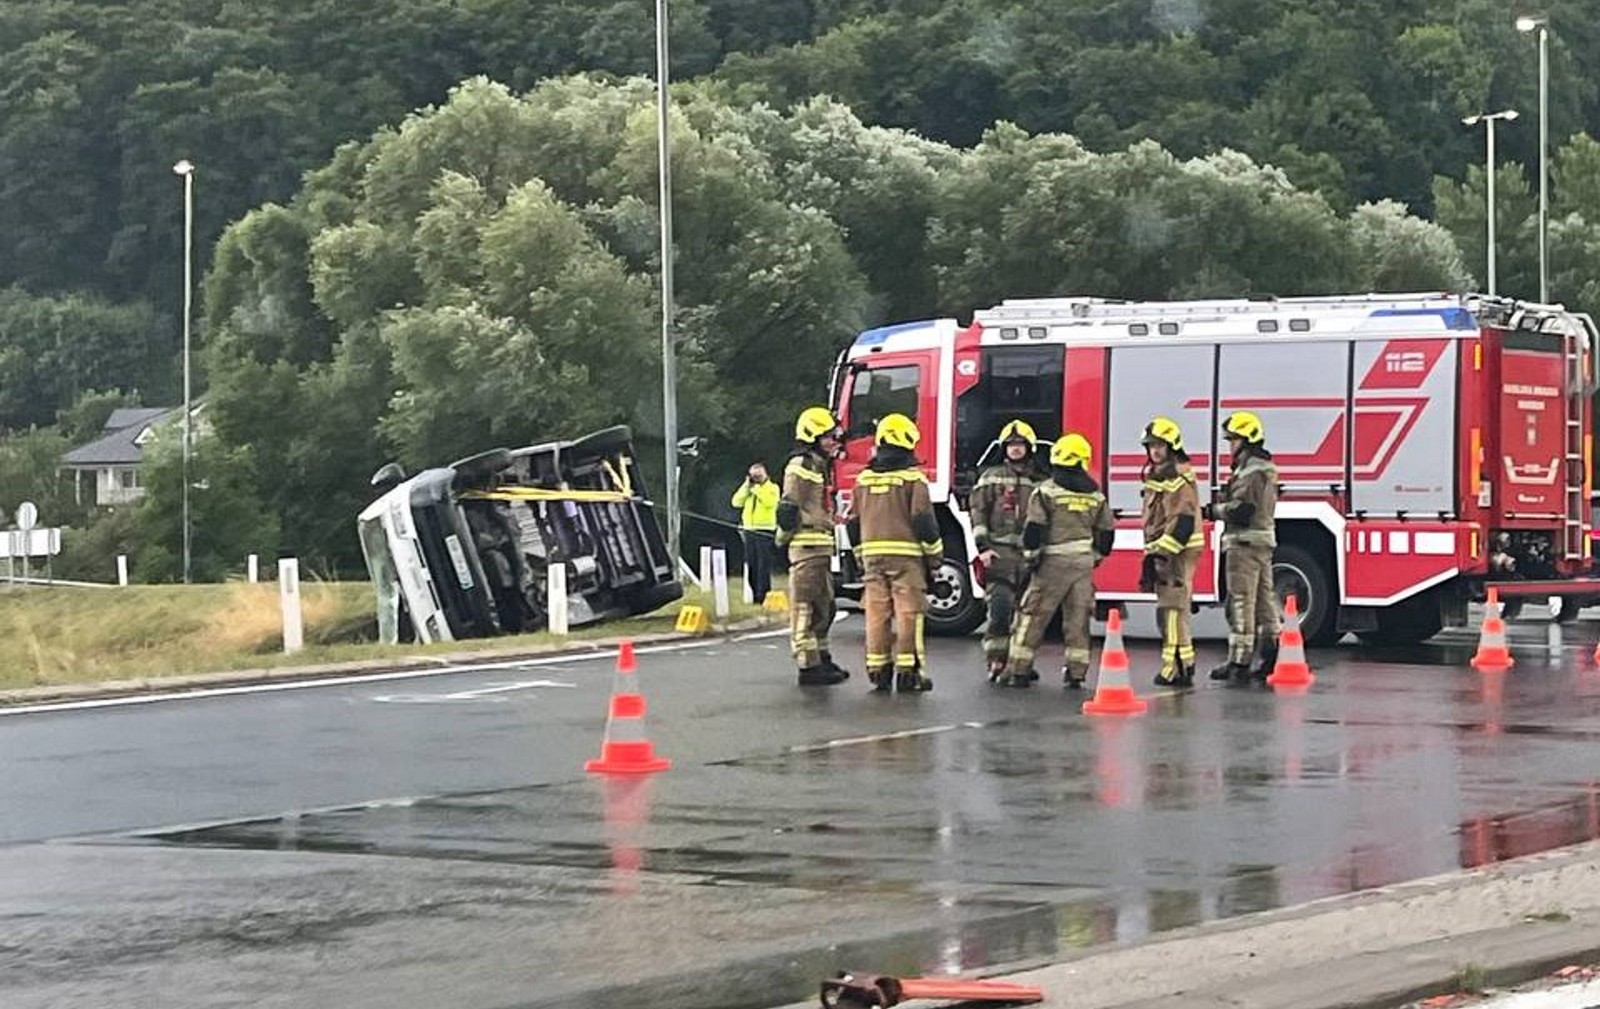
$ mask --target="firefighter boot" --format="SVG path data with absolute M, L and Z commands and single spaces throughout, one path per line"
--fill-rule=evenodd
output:
M 925 692 L 932 689 L 932 681 L 922 673 L 918 667 L 901 668 L 895 677 L 895 689 L 901 693 L 912 693 Z
M 893 685 L 893 679 L 891 671 L 887 668 L 874 668 L 869 666 L 866 674 L 872 686 L 873 693 L 889 693 Z
M 1214 681 L 1240 680 L 1249 677 L 1249 665 L 1230 661 L 1229 662 L 1212 670 L 1209 675 L 1210 679 Z
M 1082 690 L 1085 683 L 1087 672 L 1086 668 L 1078 666 L 1064 666 L 1062 671 L 1064 688 L 1070 690 Z
M 830 671 L 838 677 L 838 683 L 850 678 L 850 672 L 837 664 L 828 650 L 822 650 L 820 654 L 822 667 Z
M 1006 654 L 992 654 L 987 657 L 986 668 L 987 676 L 990 683 L 997 684 L 1001 682 L 1005 676 L 1007 658 Z
M 1278 641 L 1274 638 L 1269 638 L 1262 648 L 1260 664 L 1251 670 L 1251 677 L 1258 682 L 1264 682 L 1274 669 L 1278 660 L 1279 646 Z
M 1193 686 L 1196 673 L 1196 668 L 1192 664 L 1182 667 L 1175 682 L 1177 686 L 1187 688 Z
M 831 686 L 842 682 L 847 679 L 849 674 L 843 670 L 823 664 L 800 669 L 798 675 L 798 686 Z

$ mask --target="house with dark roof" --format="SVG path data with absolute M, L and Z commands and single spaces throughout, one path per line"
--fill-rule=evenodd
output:
M 115 408 L 105 423 L 101 438 L 70 451 L 62 458 L 62 467 L 73 472 L 75 498 L 80 505 L 87 496 L 86 484 L 93 478 L 93 505 L 104 507 L 133 503 L 143 496 L 144 490 L 139 481 L 139 470 L 145 446 L 158 436 L 157 429 L 181 414 L 181 407 Z

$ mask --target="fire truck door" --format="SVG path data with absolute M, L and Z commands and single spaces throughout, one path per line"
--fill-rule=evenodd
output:
M 943 440 L 936 399 L 937 351 L 930 350 L 877 355 L 854 366 L 842 398 L 840 422 L 845 426 L 845 456 L 836 470 L 842 506 L 848 505 L 848 491 L 854 484 L 855 477 L 871 458 L 876 423 L 891 413 L 902 413 L 917 423 L 921 436 L 916 455 L 933 481 L 938 479 L 935 466 Z

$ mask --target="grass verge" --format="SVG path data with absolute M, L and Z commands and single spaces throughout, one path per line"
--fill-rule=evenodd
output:
M 301 584 L 305 649 L 292 656 L 283 655 L 278 590 L 275 583 L 141 586 L 123 588 L 9 587 L 0 591 L 0 689 L 160 677 L 209 672 L 408 657 L 448 652 L 553 647 L 564 641 L 590 641 L 672 631 L 679 606 L 672 605 L 655 614 L 576 629 L 565 639 L 541 633 L 424 645 L 378 645 L 371 586 L 364 582 L 337 583 L 308 581 Z M 763 616 L 776 628 L 783 618 L 739 602 L 740 584 L 733 583 L 730 620 L 737 621 Z M 684 602 L 713 609 L 707 594 L 687 586 Z

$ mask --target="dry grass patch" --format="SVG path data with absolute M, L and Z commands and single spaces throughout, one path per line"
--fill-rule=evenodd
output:
M 282 655 L 278 585 L 237 583 L 184 586 L 136 586 L 104 589 L 0 587 L 0 689 L 166 676 L 241 669 L 411 657 L 433 653 L 558 646 L 565 641 L 589 641 L 671 631 L 679 606 L 669 606 L 652 615 L 577 629 L 566 639 L 543 633 L 423 645 L 384 646 L 375 643 L 374 599 L 369 583 L 302 582 L 302 602 L 305 649 L 293 656 Z M 738 603 L 740 584 L 733 583 L 730 620 L 741 621 L 761 614 L 757 608 Z M 709 595 L 689 587 L 684 601 L 713 609 Z M 765 615 L 775 627 L 785 618 L 780 614 Z

